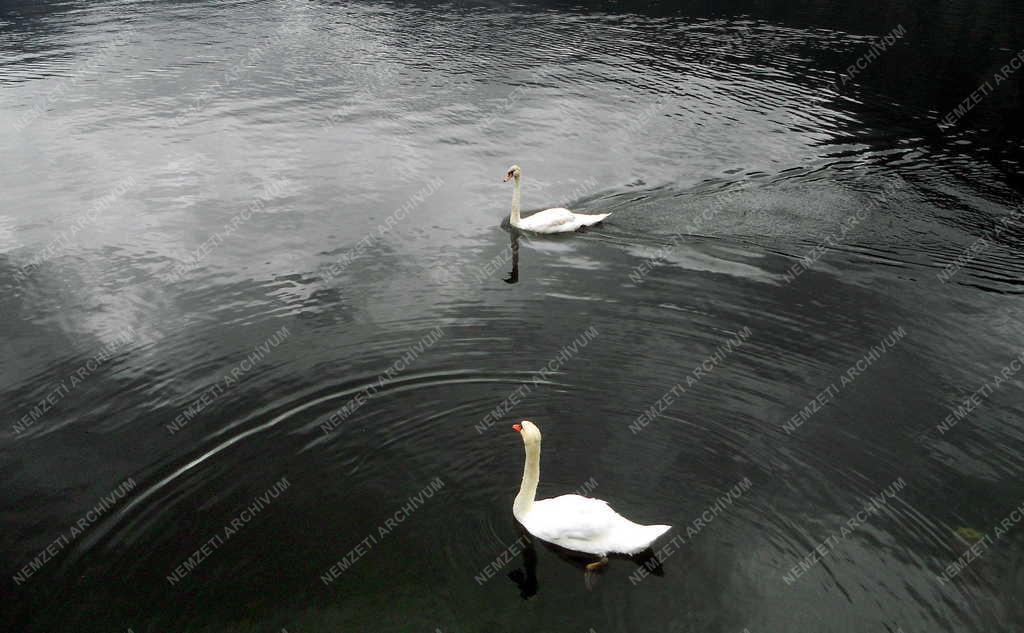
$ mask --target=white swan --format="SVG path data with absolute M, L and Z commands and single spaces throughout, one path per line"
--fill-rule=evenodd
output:
M 530 421 L 523 421 L 512 427 L 522 435 L 526 456 L 522 484 L 513 504 L 513 515 L 534 536 L 567 549 L 599 556 L 600 561 L 586 565 L 588 572 L 608 564 L 607 553 L 636 554 L 644 550 L 672 527 L 668 525 L 639 525 L 613 511 L 605 501 L 573 494 L 535 501 L 535 496 L 538 483 L 541 435 L 538 427 Z
M 552 208 L 537 212 L 526 218 L 520 218 L 520 190 L 521 170 L 519 166 L 513 165 L 508 170 L 503 181 L 514 179 L 514 189 L 510 222 L 511 226 L 524 230 L 539 233 L 553 233 L 572 232 L 586 226 L 590 226 L 600 222 L 612 214 L 583 214 L 575 213 L 565 208 Z

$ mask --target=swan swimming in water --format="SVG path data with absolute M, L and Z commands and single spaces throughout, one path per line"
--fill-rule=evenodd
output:
M 543 540 L 567 549 L 597 556 L 599 560 L 585 566 L 588 573 L 608 564 L 608 553 L 636 554 L 645 550 L 658 538 L 670 529 L 670 525 L 640 525 L 618 514 L 603 500 L 572 494 L 534 501 L 539 478 L 539 468 L 541 433 L 534 423 L 525 420 L 512 427 L 521 434 L 526 452 L 523 480 L 513 506 L 513 515 L 529 533 Z
M 612 214 L 581 214 L 575 213 L 565 208 L 552 208 L 537 212 L 526 218 L 520 218 L 520 188 L 521 170 L 518 165 L 513 165 L 508 170 L 503 181 L 514 179 L 514 188 L 510 224 L 519 229 L 539 233 L 553 233 L 572 232 L 584 227 L 593 225 L 602 221 Z

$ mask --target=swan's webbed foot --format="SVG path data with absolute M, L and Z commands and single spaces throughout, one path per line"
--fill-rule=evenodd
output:
M 602 557 L 600 560 L 586 564 L 584 577 L 585 585 L 588 590 L 592 590 L 596 582 L 596 572 L 608 565 L 609 561 L 607 557 Z

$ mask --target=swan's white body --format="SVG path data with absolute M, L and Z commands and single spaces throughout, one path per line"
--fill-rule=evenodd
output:
M 573 232 L 583 227 L 592 225 L 602 221 L 610 214 L 600 214 L 596 215 L 578 214 L 564 208 L 551 208 L 533 214 L 525 218 L 509 219 L 512 226 L 524 230 L 539 233 L 550 233 Z
M 539 479 L 540 431 L 532 422 L 524 421 L 517 427 L 523 437 L 526 455 L 522 484 L 513 506 L 513 515 L 531 534 L 543 540 L 568 549 L 604 557 L 609 553 L 635 554 L 644 550 L 672 527 L 667 525 L 639 525 L 613 511 L 605 501 L 573 494 L 538 501 L 534 500 Z
M 582 214 L 573 212 L 565 208 L 552 208 L 537 212 L 526 218 L 520 217 L 521 182 L 521 169 L 513 164 L 506 175 L 505 180 L 514 178 L 514 188 L 510 224 L 519 229 L 539 233 L 553 233 L 572 232 L 584 227 L 596 224 L 607 218 L 610 214 Z

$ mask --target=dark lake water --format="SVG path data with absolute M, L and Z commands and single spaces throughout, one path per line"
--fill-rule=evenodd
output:
M 1024 629 L 1024 391 L 1024 214 L 1024 7 L 1018 2 L 739 2 L 666 4 L 336 3 L 312 1 L 44 2 L 0 1 L 0 332 L 1 630 L 15 632 L 441 631 L 992 632 Z M 616 558 L 588 590 L 580 562 L 521 538 L 511 512 L 522 471 L 523 446 L 511 423 L 531 419 L 544 431 L 540 496 L 585 490 L 636 521 L 674 525 L 648 562 Z M 524 210 L 560 206 L 613 216 L 585 233 L 556 237 L 517 235 L 506 226 L 512 189 L 500 179 L 513 162 L 522 166 Z

